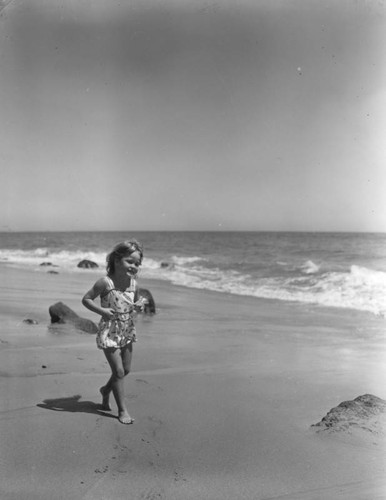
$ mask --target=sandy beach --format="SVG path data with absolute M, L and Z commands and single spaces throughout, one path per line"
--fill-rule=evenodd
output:
M 384 142 L 386 97 L 386 2 L 379 0 L 138 0 L 116 1 L 0 0 L 0 139 L 0 500 L 386 500 L 386 151 Z M 139 285 L 152 293 L 158 312 L 139 316 L 131 372 L 125 380 L 125 399 L 134 425 L 121 424 L 113 398 L 111 411 L 103 410 L 101 392 L 112 373 L 103 352 L 97 349 L 95 336 L 68 324 L 51 324 L 49 307 L 61 301 L 81 318 L 98 323 L 100 318 L 92 312 L 92 297 L 103 294 L 97 286 L 82 306 L 82 297 L 105 272 L 106 262 L 116 288 L 105 302 L 123 301 L 129 267 L 139 269 Z M 122 254 L 114 253 L 115 244 L 135 238 L 144 249 Z M 132 327 L 125 305 L 103 314 L 122 321 L 126 332 Z M 121 419 L 130 419 L 120 404 Z
M 101 411 L 98 388 L 108 379 L 109 370 L 103 355 L 96 347 L 94 335 L 77 332 L 70 325 L 50 325 L 48 307 L 60 299 L 81 316 L 98 320 L 80 304 L 81 295 L 95 279 L 95 272 L 49 274 L 44 271 L 22 271 L 1 266 L 0 303 L 1 408 L 0 413 L 1 498 L 5 500 L 58 499 L 171 499 L 370 499 L 386 498 L 385 462 L 385 441 L 382 433 L 322 435 L 310 427 L 341 402 L 368 393 L 386 399 L 386 343 L 383 337 L 384 319 L 365 313 L 264 300 L 178 287 L 155 281 L 140 283 L 153 293 L 157 306 L 157 315 L 138 317 L 138 342 L 134 347 L 133 369 L 126 381 L 126 397 L 135 425 L 125 426 L 117 421 L 115 402 L 112 413 Z M 27 318 L 38 320 L 36 325 L 22 323 Z

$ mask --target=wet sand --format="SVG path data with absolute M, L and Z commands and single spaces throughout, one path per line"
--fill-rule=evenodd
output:
M 2 499 L 171 499 L 342 499 L 378 499 L 386 497 L 384 435 L 371 433 L 327 435 L 318 434 L 310 427 L 341 402 L 368 393 L 386 399 L 386 343 L 383 335 L 385 320 L 367 314 L 186 289 L 159 282 L 142 282 L 154 295 L 158 310 L 155 316 L 138 318 L 138 342 L 134 347 L 133 369 L 126 381 L 126 397 L 130 412 L 135 419 L 134 425 L 124 426 L 117 420 L 115 401 L 112 412 L 101 411 L 99 388 L 108 378 L 109 370 L 102 352 L 96 349 L 94 335 L 77 332 L 69 325 L 50 325 L 48 307 L 60 299 L 82 316 L 96 321 L 97 317 L 82 307 L 80 297 L 97 278 L 95 272 L 49 274 L 45 270 L 23 271 L 0 266 L 0 438 L 1 476 L 0 495 Z M 37 319 L 38 325 L 23 324 L 25 318 Z

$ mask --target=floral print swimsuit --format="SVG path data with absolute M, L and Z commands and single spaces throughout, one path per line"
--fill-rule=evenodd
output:
M 99 323 L 96 339 L 98 349 L 115 348 L 121 348 L 133 342 L 136 342 L 136 333 L 134 321 L 134 298 L 136 287 L 136 283 L 134 279 L 131 280 L 130 287 L 123 291 L 118 290 L 114 288 L 114 284 L 110 277 L 107 278 L 110 287 L 107 291 L 101 298 L 101 306 L 105 308 L 113 308 L 116 312 L 113 319 L 109 320 L 101 319 Z

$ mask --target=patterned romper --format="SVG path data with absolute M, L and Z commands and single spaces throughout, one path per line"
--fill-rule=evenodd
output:
M 106 277 L 109 283 L 109 289 L 101 298 L 101 306 L 107 308 L 113 308 L 116 312 L 114 318 L 110 320 L 101 319 L 99 323 L 96 339 L 98 349 L 113 348 L 121 348 L 133 342 L 136 342 L 136 333 L 134 321 L 134 299 L 136 284 L 134 279 L 131 280 L 130 287 L 123 291 L 118 290 L 114 288 L 114 284 L 110 277 Z

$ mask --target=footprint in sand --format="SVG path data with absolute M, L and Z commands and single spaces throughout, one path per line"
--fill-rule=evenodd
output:
M 164 494 L 162 490 L 157 489 L 153 487 L 150 488 L 142 492 L 139 498 L 142 500 L 158 500 L 162 498 L 164 498 Z
M 97 473 L 106 473 L 108 471 L 109 467 L 107 465 L 102 468 L 100 469 L 95 469 L 94 472 Z
M 149 382 L 143 379 L 140 379 L 138 378 L 134 380 L 137 382 L 143 383 L 145 384 L 149 384 Z
M 186 481 L 188 480 L 184 477 L 184 473 L 181 467 L 179 467 L 175 469 L 174 474 L 174 481 L 177 482 L 182 481 Z

